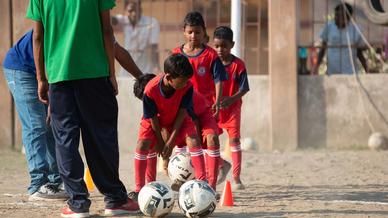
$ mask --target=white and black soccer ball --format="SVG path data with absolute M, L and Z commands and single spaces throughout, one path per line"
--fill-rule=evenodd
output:
M 213 213 L 216 207 L 217 202 L 216 201 L 216 194 L 214 190 L 205 181 L 197 180 L 192 180 L 185 183 L 180 187 L 179 194 L 178 204 L 181 210 L 186 217 L 206 217 Z
M 171 212 L 173 208 L 175 199 L 174 194 L 170 187 L 166 183 L 159 181 L 155 181 L 149 183 L 142 188 L 139 193 L 138 198 L 138 203 L 141 210 L 145 216 L 156 217 L 161 217 L 165 216 Z
M 371 134 L 368 140 L 368 147 L 373 150 L 384 150 L 388 148 L 388 140 L 382 133 L 378 132 L 375 132 Z
M 179 153 L 171 158 L 169 162 L 168 169 L 168 173 L 169 177 L 172 181 L 176 181 L 177 180 L 183 183 L 187 181 L 191 180 L 195 178 L 194 169 L 191 160 L 190 154 L 188 153 Z

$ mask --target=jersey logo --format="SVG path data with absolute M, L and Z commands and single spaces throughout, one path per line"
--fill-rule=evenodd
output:
M 206 68 L 202 66 L 201 65 L 198 69 L 198 73 L 200 76 L 204 76 L 206 72 Z

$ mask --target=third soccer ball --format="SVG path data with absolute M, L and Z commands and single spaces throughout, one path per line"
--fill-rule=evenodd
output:
M 168 174 L 169 176 L 172 181 L 179 181 L 183 183 L 190 180 L 194 179 L 195 176 L 193 166 L 191 162 L 191 158 L 189 153 L 181 153 L 172 157 L 169 162 L 168 169 Z

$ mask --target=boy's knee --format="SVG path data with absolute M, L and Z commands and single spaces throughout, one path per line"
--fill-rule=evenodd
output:
M 230 144 L 235 145 L 239 145 L 240 143 L 240 138 L 230 138 L 229 141 Z
M 201 148 L 201 144 L 199 138 L 196 136 L 191 136 L 186 138 L 186 143 L 189 148 Z
M 218 135 L 209 134 L 208 136 L 207 134 L 207 146 L 210 147 L 219 148 L 220 146 L 219 139 Z
M 139 140 L 137 144 L 137 149 L 140 150 L 144 151 L 148 151 L 150 148 L 151 141 L 147 140 Z

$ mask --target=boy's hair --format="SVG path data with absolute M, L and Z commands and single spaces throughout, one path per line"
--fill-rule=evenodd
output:
M 338 4 L 335 8 L 334 11 L 336 11 L 336 12 L 341 10 L 342 12 L 344 9 L 348 12 L 346 12 L 344 11 L 347 16 L 349 15 L 347 14 L 352 15 L 353 13 L 353 8 L 350 4 L 346 3 L 342 3 Z M 344 7 L 345 5 L 345 8 Z
M 164 62 L 164 72 L 174 78 L 180 77 L 191 78 L 193 74 L 193 69 L 188 59 L 188 58 L 181 54 L 171 54 Z
M 153 78 L 157 76 L 154 74 L 143 74 L 145 75 L 141 75 L 138 79 L 136 79 L 134 84 L 133 91 L 134 95 L 141 100 L 142 100 L 144 93 L 145 86 L 147 85 L 149 81 L 153 79 Z
M 220 26 L 216 28 L 214 32 L 214 36 L 213 38 L 221 39 L 231 41 L 229 42 L 233 42 L 233 32 L 230 27 L 224 26 Z
M 201 14 L 202 13 L 200 13 L 196 11 L 192 11 L 194 12 L 190 12 L 185 16 L 184 23 L 183 29 L 184 28 L 187 26 L 201 26 L 204 30 L 206 29 L 204 20 Z

